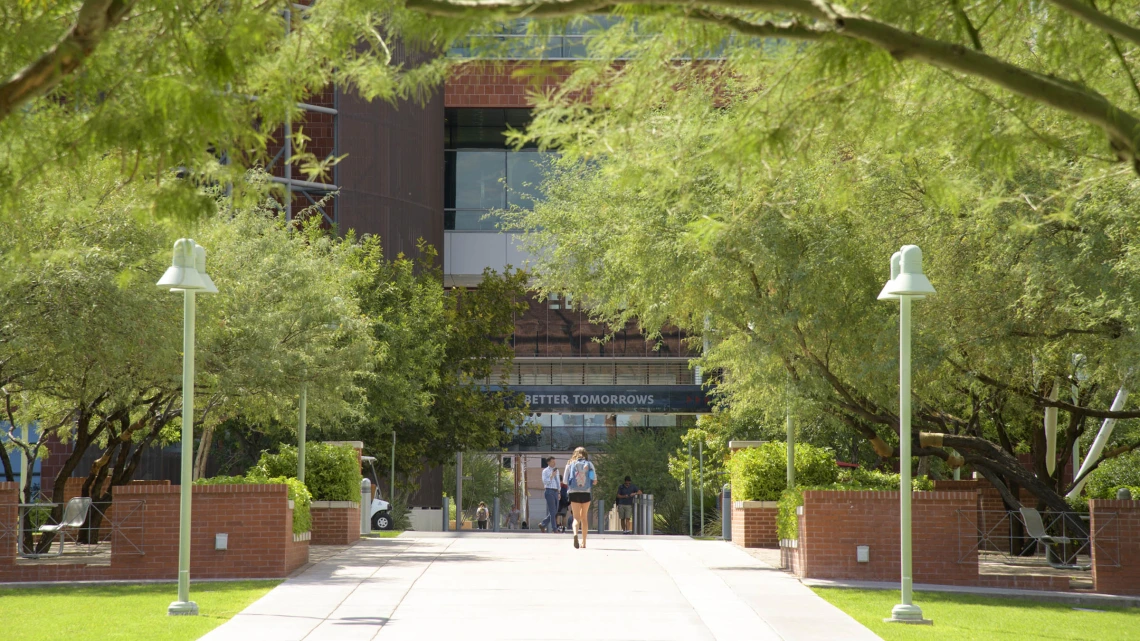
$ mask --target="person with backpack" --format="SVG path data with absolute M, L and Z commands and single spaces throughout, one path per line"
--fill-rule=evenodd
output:
M 586 548 L 586 534 L 589 526 L 588 519 L 589 510 L 592 499 L 592 489 L 597 481 L 596 471 L 589 459 L 587 450 L 583 447 L 577 447 L 566 466 L 563 476 L 568 486 L 568 496 L 573 517 L 573 525 L 574 537 L 573 544 L 575 548 Z M 578 534 L 580 528 L 582 533 L 581 546 L 579 545 Z
M 476 514 L 477 525 L 479 530 L 486 530 L 489 517 L 489 512 L 485 502 L 480 502 Z

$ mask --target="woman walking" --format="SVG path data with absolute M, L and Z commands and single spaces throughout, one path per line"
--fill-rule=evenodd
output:
M 589 526 L 588 519 L 590 506 L 592 499 L 592 489 L 597 481 L 596 471 L 593 465 L 589 460 L 588 453 L 584 447 L 577 447 L 566 466 L 563 477 L 568 486 L 568 497 L 573 516 L 574 547 L 579 549 L 578 532 L 580 528 L 582 534 L 581 547 L 586 548 L 586 534 Z

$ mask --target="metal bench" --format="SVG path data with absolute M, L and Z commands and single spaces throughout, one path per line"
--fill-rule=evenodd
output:
M 1056 547 L 1061 545 L 1080 544 L 1082 540 L 1063 536 L 1050 535 L 1046 530 L 1040 513 L 1034 508 L 1021 507 L 1020 512 L 1028 535 L 1047 547 L 1046 558 L 1050 566 L 1060 569 L 1066 569 L 1089 570 L 1091 566 L 1084 566 L 1059 562 L 1054 559 L 1065 557 L 1056 553 Z
M 60 539 L 60 547 L 59 554 L 62 555 L 66 538 L 64 530 L 76 530 L 82 526 L 85 521 L 92 502 L 90 497 L 77 497 L 69 500 L 65 507 L 62 517 L 58 524 L 49 524 L 41 525 L 38 529 L 39 533 L 58 534 Z

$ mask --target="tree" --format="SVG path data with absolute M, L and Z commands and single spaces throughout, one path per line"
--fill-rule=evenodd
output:
M 202 184 L 235 184 L 233 195 L 242 205 L 259 204 L 269 184 L 242 181 L 246 170 L 266 163 L 266 144 L 287 118 L 298 121 L 300 104 L 332 83 L 369 99 L 426 99 L 441 80 L 445 62 L 426 56 L 405 62 L 397 45 L 432 52 L 433 27 L 421 31 L 423 38 L 393 36 L 411 16 L 393 15 L 382 2 L 322 0 L 303 10 L 287 0 L 220 2 L 213 0 L 72 0 L 65 2 L 9 2 L 0 7 L 0 129 L 0 211 L 28 210 L 36 194 L 29 186 L 36 178 L 80 175 L 87 162 L 109 155 L 117 160 L 115 175 L 125 182 L 150 179 L 159 187 L 148 192 L 147 209 L 159 215 L 191 219 L 214 210 L 217 202 L 196 190 Z M 327 171 L 337 159 L 316 157 L 304 150 L 304 130 L 294 130 L 297 168 L 313 179 Z M 167 172 L 174 167 L 185 180 L 176 180 Z
M 155 188 L 151 183 L 120 184 L 114 159 L 89 164 L 85 180 L 44 181 L 37 185 L 39 216 L 25 218 L 27 225 L 12 228 L 2 241 L 7 276 L 0 286 L 5 331 L 15 340 L 0 344 L 0 363 L 26 363 L 4 386 L 5 416 L 10 426 L 37 424 L 41 435 L 72 443 L 72 450 L 50 488 L 51 501 L 62 504 L 66 479 L 76 472 L 86 452 L 96 448 L 102 452 L 87 471 L 83 494 L 103 503 L 111 499 L 111 487 L 131 481 L 147 447 L 176 440 L 180 424 L 180 321 L 178 298 L 153 285 L 168 264 L 175 226 L 139 218 Z M 360 404 L 352 384 L 372 347 L 353 298 L 345 258 L 351 247 L 311 226 L 297 231 L 267 209 L 227 210 L 192 232 L 210 251 L 208 266 L 220 293 L 202 297 L 198 320 L 196 394 L 204 400 L 194 422 L 207 442 L 212 425 L 238 415 L 248 420 L 269 420 L 292 411 L 300 382 L 308 380 L 317 418 L 341 416 Z M 11 441 L 33 456 L 43 448 L 10 437 Z M 15 350 L 30 350 L 30 358 Z
M 514 489 L 514 470 L 501 466 L 501 460 L 497 455 L 482 453 L 470 453 L 463 456 L 463 472 L 465 479 L 463 485 L 463 506 L 461 511 L 472 516 L 481 501 L 487 504 L 489 512 L 493 512 L 493 500 L 499 497 L 504 515 L 508 504 L 513 499 Z M 455 466 L 444 466 L 443 485 L 445 494 L 452 495 L 456 487 Z
M 849 117 L 849 102 L 874 104 L 882 88 L 899 85 L 915 62 L 941 72 L 912 97 L 918 106 L 952 90 L 968 93 L 974 105 L 1021 120 L 1018 136 L 1037 137 L 1035 121 L 1042 108 L 1064 116 L 1069 125 L 1079 127 L 1083 151 L 1109 148 L 1110 158 L 1126 162 L 1140 174 L 1140 89 L 1133 64 L 1140 47 L 1140 28 L 1129 23 L 1134 18 L 1127 3 L 1092 4 L 1076 0 L 1050 0 L 1040 3 L 985 1 L 979 3 L 891 1 L 874 3 L 854 11 L 836 3 L 814 0 L 723 0 L 706 4 L 628 0 L 405 0 L 409 9 L 486 29 L 490 21 L 522 17 L 544 21 L 533 28 L 538 32 L 559 27 L 567 18 L 589 14 L 628 17 L 624 27 L 600 38 L 590 52 L 600 60 L 577 76 L 593 85 L 623 76 L 625 64 L 612 65 L 618 59 L 644 60 L 669 48 L 679 57 L 710 55 L 729 59 L 717 72 L 753 74 L 773 56 L 788 60 L 787 73 L 765 74 L 766 89 L 779 93 L 784 86 L 814 81 L 814 88 L 803 95 L 787 96 L 787 126 L 812 127 L 815 122 L 792 110 L 795 103 L 817 116 L 823 103 L 837 107 L 833 118 Z M 656 84 L 640 86 L 655 98 L 671 86 L 668 76 L 658 76 Z M 959 120 L 985 120 L 976 113 L 963 112 L 940 129 L 950 133 Z M 1001 140 L 1007 133 L 978 130 L 982 141 Z M 610 73 L 599 72 L 600 65 L 610 66 Z
M 458 451 L 499 449 L 526 423 L 520 396 L 507 390 L 489 392 L 484 383 L 503 383 L 494 379 L 493 371 L 509 372 L 513 352 L 507 338 L 513 330 L 514 315 L 524 310 L 526 273 L 511 269 L 501 275 L 488 270 L 478 288 L 443 290 L 442 270 L 436 265 L 434 248 L 421 244 L 421 256 L 415 261 L 401 255 L 389 260 L 383 256 L 378 237 L 365 237 L 356 258 L 355 290 L 370 324 L 376 347 L 373 369 L 360 381 L 369 401 L 362 418 L 323 432 L 332 437 L 353 436 L 364 440 L 368 454 L 376 456 L 381 469 L 389 469 L 391 434 L 396 432 L 398 473 L 408 475 L 419 472 L 425 465 L 444 464 Z
M 757 114 L 747 98 L 737 101 L 735 91 L 753 92 L 754 84 L 691 74 L 673 63 L 679 88 L 644 109 L 594 111 L 586 129 L 565 111 L 541 112 L 528 135 L 545 144 L 557 139 L 564 157 L 546 184 L 548 199 L 511 221 L 528 229 L 538 289 L 571 293 L 601 320 L 617 324 L 636 317 L 649 329 L 672 323 L 713 343 L 704 365 L 728 372 L 718 390 L 733 409 L 782 412 L 791 393 L 800 412 L 861 435 L 883 457 L 895 456 L 897 437 L 897 309 L 874 299 L 888 276 L 887 259 L 904 242 L 926 248 L 926 269 L 940 294 L 916 305 L 915 420 L 914 453 L 956 462 L 958 456 L 995 483 L 1010 506 L 1017 508 L 1016 487 L 1024 487 L 1052 510 L 1066 510 L 1062 472 L 1074 444 L 1098 418 L 1138 418 L 1140 412 L 1104 409 L 1137 361 L 1137 298 L 1134 177 L 1060 152 L 1023 157 L 1020 171 L 1008 178 L 962 161 L 975 141 L 968 132 L 945 137 L 937 149 L 918 149 L 884 134 L 910 113 L 905 93 L 886 92 L 881 100 L 898 108 L 883 114 L 879 124 L 826 153 L 779 158 L 740 142 L 741 134 L 759 120 L 784 118 L 782 113 Z M 1045 458 L 1042 410 L 1055 406 L 1070 418 L 1058 437 L 1055 469 Z M 1140 447 L 1133 425 L 1118 435 L 1119 453 Z M 1064 136 L 1067 121 L 1057 118 L 1036 123 L 1048 135 Z M 629 88 L 598 87 L 603 103 L 628 94 Z M 1048 394 L 1058 378 L 1066 393 L 1055 400 Z M 1033 467 L 1027 470 L 1015 456 L 1031 452 Z M 930 109 L 920 119 L 936 121 L 942 113 Z M 940 434 L 920 443 L 918 430 Z

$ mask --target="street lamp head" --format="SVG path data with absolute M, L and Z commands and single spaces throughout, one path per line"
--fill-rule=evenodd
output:
M 928 296 L 936 293 L 934 288 L 923 272 L 922 265 L 922 251 L 917 245 L 906 245 L 901 248 L 900 269 L 898 276 L 892 279 L 884 289 L 885 293 L 900 296 Z
M 205 286 L 203 290 L 198 291 L 197 293 L 205 293 L 214 294 L 218 293 L 218 289 L 207 272 L 205 266 L 207 252 L 203 246 L 195 244 L 195 267 L 203 281 Z
M 206 288 L 206 284 L 196 267 L 195 244 L 192 239 L 178 239 L 174 244 L 172 264 L 166 271 L 157 283 L 158 287 L 179 291 L 190 290 L 198 291 Z
M 888 293 L 892 282 L 898 277 L 900 270 L 901 252 L 895 252 L 890 259 L 890 278 L 881 291 L 877 298 L 879 300 L 898 300 L 898 295 Z

